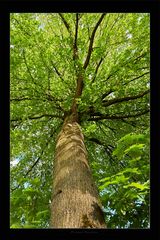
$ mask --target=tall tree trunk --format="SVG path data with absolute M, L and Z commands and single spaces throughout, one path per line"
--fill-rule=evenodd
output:
M 58 136 L 57 140 L 55 157 L 54 166 L 53 193 L 51 207 L 51 218 L 50 227 L 53 228 L 106 228 L 103 212 L 101 209 L 101 204 L 99 198 L 97 189 L 92 178 L 91 170 L 90 169 L 87 158 L 87 152 L 84 144 L 84 140 L 83 135 L 81 129 L 79 125 L 75 120 L 67 118 L 64 122 L 62 129 Z

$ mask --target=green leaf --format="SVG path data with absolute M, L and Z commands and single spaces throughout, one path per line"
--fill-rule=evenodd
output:
M 148 189 L 148 186 L 144 185 L 146 184 L 135 183 L 137 182 L 132 182 L 132 183 L 125 186 L 123 187 L 126 188 L 133 187 L 137 188 L 141 190 Z
M 114 180 L 105 182 L 106 183 L 99 187 L 100 190 L 106 189 L 105 188 L 110 185 L 120 184 L 125 182 L 130 178 L 123 176 L 125 175 L 119 175 L 121 176 L 116 176 Z
M 22 228 L 22 227 L 19 223 L 15 223 L 11 225 L 10 228 Z
M 130 155 L 136 157 L 137 156 L 138 157 L 141 153 L 142 155 L 142 151 L 140 150 L 144 149 L 145 144 L 134 144 L 128 148 L 124 151 L 124 154 L 132 154 Z
M 36 215 L 38 218 L 45 217 L 47 214 L 48 216 L 49 210 L 43 210 L 45 211 L 41 211 L 36 214 Z
M 28 228 L 26 229 L 31 228 L 36 228 L 36 226 L 32 224 L 26 224 L 22 227 L 24 228 Z

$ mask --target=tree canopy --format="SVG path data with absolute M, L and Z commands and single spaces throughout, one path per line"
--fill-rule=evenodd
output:
M 10 171 L 11 179 L 10 183 L 11 187 L 11 228 L 45 228 L 49 226 L 52 179 L 52 172 L 56 137 L 60 130 L 66 115 L 70 110 L 75 95 L 77 71 L 81 70 L 84 80 L 84 84 L 81 96 L 76 98 L 80 119 L 80 123 L 85 139 L 89 161 L 95 182 L 98 187 L 108 228 L 149 228 L 149 117 L 150 105 L 149 101 L 150 81 L 150 19 L 148 13 L 30 13 L 11 13 L 10 18 L 10 140 L 10 150 L 11 166 Z

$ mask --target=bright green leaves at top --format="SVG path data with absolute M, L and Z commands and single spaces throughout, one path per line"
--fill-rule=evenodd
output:
M 73 60 L 73 45 L 75 29 L 75 21 L 76 15 L 68 13 L 63 15 L 70 26 L 71 37 L 59 14 L 11 14 L 11 93 L 16 97 L 21 90 L 22 96 L 26 95 L 30 97 L 36 96 L 40 98 L 45 97 L 48 92 L 56 99 L 60 100 L 60 106 L 66 111 L 68 111 L 74 97 L 74 92 L 76 85 L 76 65 Z M 144 76 L 144 84 L 134 81 L 135 85 L 131 86 L 133 82 L 126 86 L 127 81 L 137 76 L 137 72 L 142 67 L 141 74 L 145 73 L 143 68 L 149 67 L 147 58 L 140 59 L 137 63 L 133 60 L 143 54 L 147 57 L 149 54 L 149 29 L 148 25 L 149 19 L 148 14 L 114 14 L 106 14 L 106 15 L 96 32 L 90 62 L 84 75 L 84 86 L 82 97 L 82 103 L 79 110 L 84 111 L 87 109 L 86 105 L 93 104 L 99 109 L 101 105 L 101 96 L 109 90 L 113 89 L 115 97 L 123 96 L 129 94 L 133 94 L 144 88 L 148 80 L 148 75 Z M 100 16 L 99 13 L 89 14 L 85 13 L 79 15 L 78 37 L 77 42 L 79 58 L 77 63 L 82 67 L 87 56 L 87 51 L 92 32 Z M 98 72 L 96 72 L 97 67 L 101 59 L 102 59 Z M 142 40 L 146 39 L 145 44 Z M 142 31 L 138 30 L 142 27 Z
M 65 99 L 72 96 L 72 90 L 74 86 L 74 70 L 71 66 L 72 54 L 71 46 L 66 37 L 62 38 L 65 35 L 63 23 L 60 33 L 57 33 L 58 29 L 59 21 L 56 14 L 56 18 L 50 14 L 11 14 L 11 44 L 13 48 L 11 50 L 11 91 L 12 95 L 17 96 L 19 91 L 21 91 L 21 96 L 26 96 L 26 89 L 27 91 L 27 96 L 31 97 L 36 96 L 40 98 L 45 97 L 48 92 L 57 99 Z M 52 33 L 52 28 L 50 27 L 54 22 L 54 31 Z M 16 80 L 17 91 L 15 93 L 15 82 Z M 14 83 L 12 88 L 12 79 L 14 79 Z M 56 25 L 57 27 L 57 31 L 55 31 Z M 66 81 L 66 79 L 70 79 L 70 81 Z M 15 69 L 15 63 L 17 67 Z

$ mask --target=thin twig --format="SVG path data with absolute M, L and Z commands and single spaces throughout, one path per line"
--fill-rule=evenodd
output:
M 137 117 L 141 116 L 150 112 L 150 109 L 148 109 L 144 111 L 141 111 L 135 114 L 123 115 L 108 115 L 107 113 L 107 115 L 99 113 L 94 113 L 94 115 L 89 119 L 87 120 L 90 121 L 96 121 L 106 119 L 113 119 L 111 120 L 116 119 L 123 119 L 128 118 Z
M 17 118 L 9 120 L 12 122 L 18 121 L 29 120 L 27 119 L 32 120 L 39 119 L 44 117 L 48 117 L 57 118 L 63 119 L 63 116 L 58 115 L 54 114 L 41 114 L 43 115 L 35 116 L 29 116 L 25 118 Z

